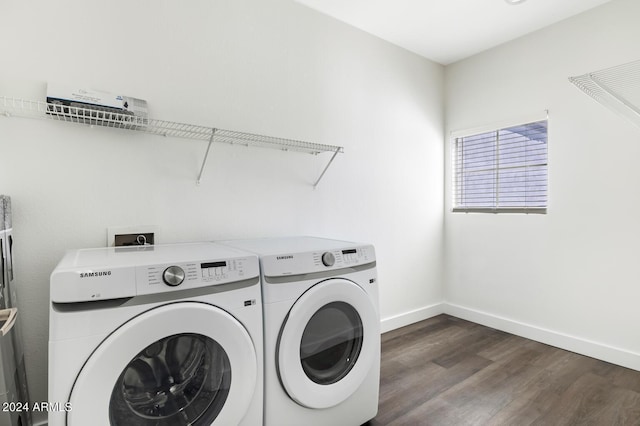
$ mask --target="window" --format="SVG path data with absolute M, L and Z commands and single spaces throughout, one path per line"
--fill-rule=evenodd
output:
M 546 213 L 547 201 L 547 119 L 493 130 L 469 134 L 462 137 L 455 137 L 453 141 L 454 200 L 453 211 Z

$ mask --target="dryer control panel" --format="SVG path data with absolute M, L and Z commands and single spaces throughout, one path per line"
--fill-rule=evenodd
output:
M 313 257 L 314 263 L 318 267 L 322 266 L 329 268 L 336 266 L 342 267 L 346 267 L 361 264 L 369 263 L 374 260 L 373 256 L 370 256 L 369 252 L 366 247 L 360 247 L 358 248 L 353 248 L 337 250 L 326 251 L 321 254 L 315 252 Z
M 265 276 L 271 276 L 298 275 L 352 267 L 371 263 L 375 262 L 375 254 L 373 246 L 365 245 L 366 246 L 348 247 L 344 248 L 277 255 L 263 256 L 263 267 Z

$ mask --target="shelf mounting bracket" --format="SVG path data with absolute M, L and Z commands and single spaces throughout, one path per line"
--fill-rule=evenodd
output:
M 331 164 L 337 155 L 341 150 L 339 146 L 334 152 L 332 156 L 320 175 L 314 184 L 313 187 L 315 189 Z
M 205 166 L 207 161 L 211 146 L 214 140 L 215 134 L 217 129 L 212 127 L 211 132 L 211 136 L 209 140 L 205 154 L 203 160 L 200 171 L 197 178 L 196 185 L 200 185 Z

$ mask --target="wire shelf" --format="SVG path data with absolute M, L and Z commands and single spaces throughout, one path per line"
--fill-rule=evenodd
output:
M 221 143 L 251 147 L 256 147 L 308 153 L 316 155 L 326 152 L 332 152 L 333 156 L 314 185 L 316 186 L 337 154 L 345 152 L 342 146 L 320 144 L 291 139 L 282 138 L 196 125 L 167 121 L 145 118 L 123 113 L 119 113 L 104 109 L 83 108 L 46 102 L 6 97 L 0 97 L 0 113 L 9 116 L 46 119 L 76 123 L 95 126 L 101 126 L 142 132 L 157 135 L 199 140 L 204 140 L 209 142 L 197 182 L 200 182 L 209 151 L 212 143 Z
M 629 121 L 640 128 L 640 60 L 610 68 L 574 77 L 569 77 L 569 81 L 585 93 L 601 104 Z

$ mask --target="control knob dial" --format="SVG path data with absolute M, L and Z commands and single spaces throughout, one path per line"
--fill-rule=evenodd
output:
M 330 252 L 325 252 L 322 256 L 322 262 L 325 266 L 329 267 L 334 265 L 335 263 L 335 256 Z
M 181 284 L 185 278 L 185 272 L 181 267 L 177 266 L 170 266 L 164 270 L 162 277 L 166 285 L 173 286 L 177 286 Z

